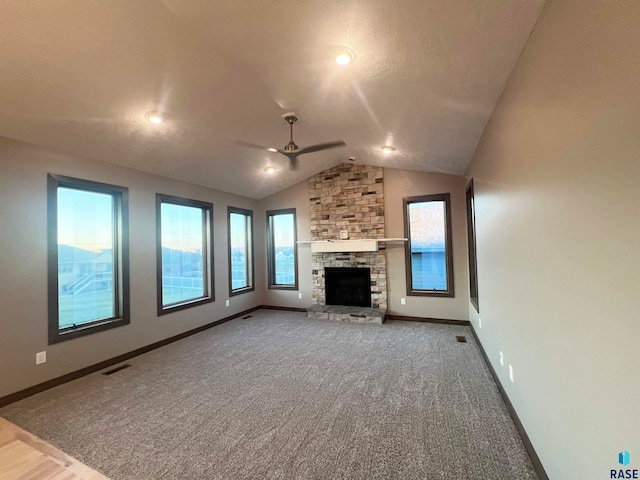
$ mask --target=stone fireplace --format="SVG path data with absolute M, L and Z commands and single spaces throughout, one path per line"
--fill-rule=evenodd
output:
M 382 167 L 344 163 L 309 178 L 310 218 L 310 225 L 312 240 L 341 240 L 341 232 L 347 231 L 349 240 L 385 238 L 385 225 L 383 171 Z M 327 305 L 325 268 L 369 269 L 371 297 L 371 307 L 386 312 L 387 307 L 386 259 L 384 242 L 377 251 L 326 252 L 312 254 L 313 305 Z

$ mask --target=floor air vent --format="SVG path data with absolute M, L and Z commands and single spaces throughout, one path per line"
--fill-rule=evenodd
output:
M 118 372 L 131 366 L 130 364 L 124 364 L 112 369 L 102 373 L 102 375 L 108 376 Z
M 252 318 L 252 315 L 247 315 L 243 317 L 241 318 L 243 319 L 247 319 Z
M 457 342 L 462 343 L 467 343 L 467 340 L 465 336 L 456 336 L 456 338 Z

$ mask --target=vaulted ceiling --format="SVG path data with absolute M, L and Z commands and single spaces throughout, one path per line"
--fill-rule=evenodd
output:
M 0 0 L 0 135 L 60 151 L 141 170 L 259 199 L 354 156 L 357 162 L 413 170 L 463 174 L 483 130 L 542 7 L 543 0 L 153 0 Z M 300 117 L 293 132 L 299 146 L 343 139 L 348 146 L 301 156 L 299 171 L 289 171 L 284 155 L 238 146 L 238 140 L 281 148 L 289 141 L 288 125 L 279 117 L 292 110 Z M 344 46 L 356 54 L 354 63 L 338 66 L 334 59 Z M 167 121 L 153 126 L 144 117 L 148 111 L 163 111 Z M 385 155 L 379 146 L 392 145 L 397 151 Z M 270 164 L 277 169 L 271 176 L 263 170 Z

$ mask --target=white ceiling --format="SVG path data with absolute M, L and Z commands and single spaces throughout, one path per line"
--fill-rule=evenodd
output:
M 110 0 L 0 0 L 0 135 L 58 150 L 260 199 L 354 156 L 357 162 L 404 169 L 463 174 L 486 123 L 543 5 L 543 0 Z M 281 148 L 288 142 L 288 126 L 279 116 L 293 109 L 300 118 L 293 133 L 298 146 L 343 139 L 347 147 L 301 156 L 299 171 L 288 171 L 285 156 L 237 146 L 238 140 Z M 342 68 L 334 62 L 339 45 L 356 51 L 356 62 Z M 144 120 L 144 113 L 152 110 L 165 111 L 168 121 L 158 127 Z M 379 147 L 388 142 L 398 150 L 385 157 Z M 269 163 L 277 168 L 275 175 L 266 175 L 264 169 Z

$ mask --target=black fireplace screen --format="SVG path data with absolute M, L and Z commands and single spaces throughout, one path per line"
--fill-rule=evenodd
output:
M 332 268 L 325 268 L 325 292 L 327 305 L 337 305 L 352 306 L 371 307 L 371 291 L 370 268 Z

